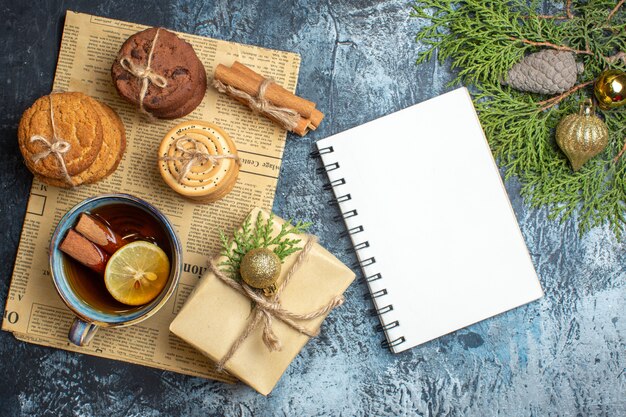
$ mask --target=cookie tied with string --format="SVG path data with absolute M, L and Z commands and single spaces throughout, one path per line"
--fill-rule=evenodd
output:
M 206 71 L 191 45 L 173 33 L 162 28 L 150 28 L 132 35 L 124 42 L 111 69 L 113 83 L 120 96 L 136 106 L 142 113 L 161 119 L 173 119 L 182 117 L 193 111 L 201 102 L 205 94 L 207 86 Z
M 26 166 L 36 175 L 47 178 L 62 180 L 78 175 L 88 169 L 94 162 L 103 143 L 102 124 L 96 108 L 97 104 L 94 99 L 81 93 L 60 93 L 41 97 L 29 108 L 24 112 L 18 128 L 18 141 Z
M 163 179 L 169 187 L 179 194 L 191 200 L 203 203 L 208 203 L 216 201 L 224 197 L 234 188 L 239 173 L 240 163 L 235 144 L 224 130 L 213 124 L 200 121 L 189 121 L 181 124 L 172 129 L 162 140 L 158 153 L 158 160 L 159 170 Z
M 126 145 L 125 129 L 121 120 L 113 109 L 91 97 L 79 92 L 52 93 L 37 99 L 33 105 L 24 112 L 18 128 L 18 143 L 26 165 L 31 172 L 40 180 L 50 185 L 66 188 L 71 188 L 83 184 L 97 182 L 114 172 L 123 156 Z

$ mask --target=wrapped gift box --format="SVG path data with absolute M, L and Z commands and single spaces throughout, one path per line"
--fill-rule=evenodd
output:
M 201 280 L 171 325 L 169 330 L 218 363 L 245 329 L 252 316 L 253 304 L 249 298 L 230 287 L 209 271 Z M 286 369 L 310 338 L 300 333 L 274 317 L 271 328 L 280 341 L 282 348 L 278 351 L 270 351 L 262 339 L 262 324 L 258 325 L 243 342 L 224 366 L 226 370 L 265 396 L 270 393 Z M 354 279 L 356 274 L 316 242 L 281 293 L 280 302 L 282 308 L 296 314 L 307 314 L 328 304 L 331 299 L 342 294 Z M 300 251 L 287 257 L 283 262 L 278 285 L 296 261 Z M 297 322 L 311 332 L 317 331 L 327 314 L 314 319 Z M 251 212 L 253 225 L 259 210 L 266 220 L 270 214 L 258 208 Z M 274 216 L 274 234 L 278 233 L 284 221 Z M 297 235 L 303 240 L 298 246 L 303 246 L 311 236 Z M 225 258 L 219 257 L 214 264 L 219 265 Z

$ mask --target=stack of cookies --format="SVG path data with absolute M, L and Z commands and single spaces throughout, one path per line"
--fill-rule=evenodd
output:
M 120 50 L 111 70 L 114 85 L 120 96 L 137 106 L 140 111 L 161 119 L 173 119 L 185 116 L 196 108 L 202 100 L 206 92 L 207 80 L 205 69 L 191 45 L 174 34 L 162 28 L 150 28 L 133 35 L 125 41 Z
M 226 196 L 234 187 L 239 173 L 240 163 L 235 145 L 228 135 L 218 127 L 209 123 L 198 121 L 190 121 L 178 125 L 167 134 L 161 143 L 158 154 L 159 160 L 159 172 L 168 186 L 181 195 L 191 200 L 203 203 L 213 202 Z
M 114 172 L 122 158 L 126 145 L 126 139 L 124 125 L 115 111 L 108 106 L 84 94 L 76 92 L 56 93 L 39 98 L 23 115 L 18 128 L 18 142 L 26 165 L 37 178 L 48 184 L 65 188 L 97 182 Z

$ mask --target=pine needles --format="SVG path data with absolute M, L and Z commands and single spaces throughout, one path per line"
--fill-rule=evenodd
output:
M 626 70 L 625 61 L 619 53 L 626 52 L 626 16 L 621 8 L 622 2 L 595 0 L 577 3 L 565 2 L 562 12 L 554 15 L 541 15 L 539 2 L 471 0 L 463 1 L 426 0 L 414 2 L 412 16 L 425 21 L 415 39 L 424 49 L 419 54 L 418 65 L 437 56 L 441 62 L 449 61 L 456 74 L 452 84 L 462 83 L 470 88 L 486 135 L 496 158 L 506 171 L 506 177 L 517 176 L 522 184 L 522 194 L 532 207 L 549 206 L 551 218 L 566 221 L 575 213 L 580 233 L 607 222 L 617 237 L 621 239 L 626 223 L 626 156 L 614 161 L 625 142 L 626 111 L 621 109 L 598 113 L 606 120 L 610 134 L 609 145 L 604 152 L 588 162 L 577 172 L 572 171 L 566 158 L 557 147 L 553 132 L 562 117 L 578 111 L 580 103 L 593 95 L 592 82 L 603 70 L 611 68 Z M 520 92 L 499 84 L 510 68 L 526 54 L 546 48 L 571 50 L 586 67 L 579 79 L 580 84 L 561 96 L 555 97 Z
M 267 219 L 264 219 L 263 213 L 259 211 L 253 227 L 251 214 L 247 216 L 242 225 L 241 229 L 234 232 L 233 238 L 231 240 L 220 230 L 220 237 L 222 248 L 221 255 L 225 256 L 227 260 L 219 264 L 220 268 L 232 278 L 239 281 L 241 278 L 239 271 L 240 264 L 245 254 L 253 249 L 262 248 L 272 248 L 273 252 L 283 261 L 288 256 L 302 249 L 296 245 L 301 242 L 301 239 L 291 238 L 288 235 L 304 233 L 311 225 L 311 223 L 298 221 L 294 226 L 289 220 L 283 224 L 280 231 L 273 237 L 273 222 L 274 216 L 271 212 Z

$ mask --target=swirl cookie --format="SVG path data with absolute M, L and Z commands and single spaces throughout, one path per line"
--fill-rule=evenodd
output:
M 158 152 L 159 162 L 159 170 L 163 179 L 170 188 L 186 198 L 203 203 L 207 203 L 219 200 L 228 194 L 234 188 L 239 172 L 240 164 L 235 144 L 223 130 L 212 124 L 199 121 L 190 121 L 177 126 L 169 132 L 162 141 Z

